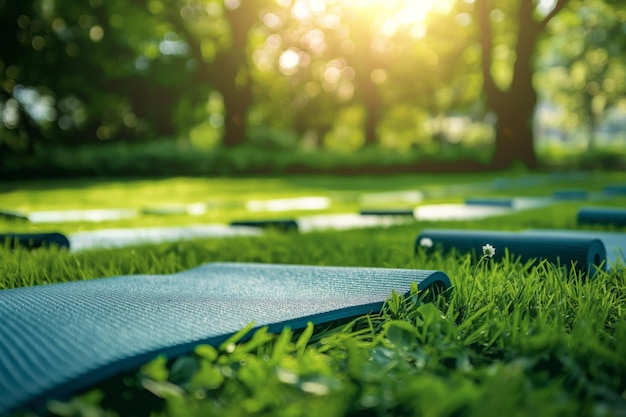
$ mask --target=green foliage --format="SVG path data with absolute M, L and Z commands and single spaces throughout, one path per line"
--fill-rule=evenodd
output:
M 462 143 L 441 147 L 434 144 L 428 149 L 414 147 L 405 152 L 385 146 L 356 149 L 354 145 L 343 141 L 347 139 L 358 141 L 362 136 L 354 126 L 339 126 L 329 135 L 335 149 L 307 149 L 293 146 L 297 139 L 291 134 L 264 129 L 260 129 L 252 133 L 249 143 L 236 148 L 196 146 L 187 142 L 167 138 L 157 141 L 141 143 L 112 143 L 83 146 L 70 150 L 61 146 L 37 147 L 32 155 L 16 155 L 0 164 L 0 179 L 13 179 L 99 177 L 141 177 L 194 176 L 244 176 L 252 174 L 277 175 L 293 172 L 308 173 L 331 173 L 344 170 L 363 173 L 380 168 L 396 168 L 400 171 L 419 166 L 420 161 L 451 161 L 461 159 L 485 163 L 490 153 L 476 152 L 481 142 L 467 147 Z
M 234 147 L 245 143 L 253 147 L 230 159 L 208 157 L 204 171 L 196 160 L 146 162 L 133 175 L 155 170 L 153 166 L 165 166 L 163 176 L 177 170 L 171 165 L 194 166 L 199 174 L 275 168 L 280 172 L 285 165 L 306 164 L 310 157 L 298 155 L 292 163 L 284 158 L 253 160 L 256 148 L 330 150 L 330 154 L 353 152 L 361 147 L 386 148 L 401 154 L 414 149 L 430 156 L 445 153 L 445 159 L 463 156 L 468 147 L 493 148 L 493 121 L 486 116 L 481 56 L 486 45 L 480 46 L 476 9 L 481 2 L 455 0 L 432 2 L 370 2 L 357 6 L 352 1 L 304 2 L 184 0 L 131 0 L 74 2 L 67 0 L 1 0 L 0 5 L 0 36 L 4 41 L 0 56 L 0 147 L 3 165 L 11 166 L 11 176 L 31 171 L 44 176 L 42 155 L 57 145 L 74 148 L 100 142 L 148 142 L 150 138 L 187 138 L 195 148 Z M 494 58 L 487 71 L 504 93 L 512 82 L 515 62 L 532 61 L 535 35 L 543 32 L 546 46 L 537 79 L 549 100 L 566 108 L 567 117 L 557 123 L 566 130 L 587 124 L 592 127 L 603 121 L 605 113 L 619 108 L 623 75 L 622 28 L 625 16 L 614 1 L 571 1 L 546 30 L 538 23 L 546 14 L 544 2 L 534 2 L 526 15 L 533 25 L 518 21 L 521 1 L 488 5 Z M 523 130 L 534 106 L 525 95 L 534 89 L 528 76 L 525 85 L 491 106 L 492 113 L 524 120 L 513 132 L 532 149 L 532 131 Z M 74 169 L 70 158 L 49 164 L 50 168 L 90 175 L 102 173 L 106 164 L 127 172 L 133 167 L 92 161 Z M 462 128 L 462 135 L 445 129 L 436 121 L 463 113 L 471 123 Z M 529 42 L 528 48 L 514 49 L 518 39 Z M 530 103 L 522 116 L 519 106 L 522 102 Z M 536 28 L 522 36 L 520 31 L 536 24 Z M 492 149 L 480 153 L 485 159 L 493 155 Z M 336 164 L 351 164 L 342 156 Z M 22 153 L 35 157 L 23 161 Z M 516 59 L 523 49 L 530 52 Z M 16 154 L 20 163 L 11 161 Z
M 550 40 L 543 43 L 537 83 L 545 100 L 551 104 L 558 106 L 543 122 L 547 126 L 560 129 L 564 135 L 573 136 L 577 132 L 582 130 L 586 150 L 592 150 L 598 146 L 600 124 L 606 122 L 611 111 L 619 110 L 623 105 L 624 88 L 617 80 L 624 78 L 623 29 L 626 16 L 619 8 L 602 1 L 571 1 L 570 6 L 555 19 L 549 28 L 551 33 Z M 574 138 L 569 138 L 569 143 L 573 142 Z

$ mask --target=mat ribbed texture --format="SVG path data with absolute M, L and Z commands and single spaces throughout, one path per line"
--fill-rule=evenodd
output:
M 11 409 L 39 406 L 44 399 L 71 394 L 124 370 L 133 369 L 161 353 L 173 356 L 186 352 L 201 343 L 219 344 L 232 334 L 252 322 L 258 327 L 268 325 L 272 331 L 278 331 L 287 324 L 294 329 L 305 327 L 308 321 L 318 324 L 378 311 L 393 289 L 402 294 L 409 292 L 412 281 L 417 283 L 421 290 L 435 284 L 447 289 L 451 283 L 445 273 L 437 271 L 366 268 L 231 263 L 211 263 L 178 274 L 123 276 L 0 291 L 0 416 Z
M 551 229 L 532 229 L 523 231 L 523 233 L 547 236 L 561 236 L 565 238 L 578 237 L 593 238 L 601 240 L 605 247 L 607 261 L 604 266 L 605 270 L 610 271 L 614 269 L 622 269 L 626 264 L 626 233 L 593 231 L 589 230 L 573 230 Z
M 486 243 L 495 247 L 496 251 L 494 260 L 500 261 L 507 251 L 525 262 L 532 259 L 545 260 L 568 267 L 574 263 L 577 270 L 585 272 L 593 276 L 600 265 L 606 263 L 606 252 L 604 244 L 600 239 L 592 237 L 524 233 L 443 229 L 431 229 L 422 231 L 417 238 L 415 249 L 425 244 L 424 238 L 429 238 L 433 245 L 427 250 L 434 250 L 440 247 L 443 251 L 448 252 L 454 249 L 461 253 L 472 253 L 478 257 L 482 256 L 482 248 Z

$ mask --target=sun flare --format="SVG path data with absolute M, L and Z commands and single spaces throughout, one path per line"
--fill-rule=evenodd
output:
M 384 16 L 387 19 L 391 19 L 396 26 L 409 25 L 416 23 L 424 23 L 432 12 L 445 12 L 449 11 L 452 2 L 449 0 L 297 0 L 293 3 L 292 12 L 293 17 L 303 20 L 316 16 L 322 16 L 330 12 L 334 6 L 339 6 L 345 9 L 358 9 L 374 17 L 380 17 Z

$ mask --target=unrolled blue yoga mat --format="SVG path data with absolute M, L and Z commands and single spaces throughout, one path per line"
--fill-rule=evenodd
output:
M 259 327 L 268 325 L 271 331 L 278 331 L 286 325 L 294 329 L 306 327 L 307 322 L 319 324 L 352 317 L 379 310 L 393 290 L 405 295 L 415 281 L 421 290 L 431 286 L 448 288 L 451 282 L 444 272 L 421 270 L 233 263 L 211 263 L 180 273 L 169 275 L 134 275 L 5 290 L 0 291 L 0 415 L 13 410 L 39 406 L 47 399 L 71 394 L 125 370 L 134 369 L 160 354 L 175 356 L 191 350 L 198 344 L 219 344 L 232 334 L 252 322 Z

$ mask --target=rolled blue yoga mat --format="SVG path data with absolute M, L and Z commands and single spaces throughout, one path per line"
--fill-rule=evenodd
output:
M 514 199 L 510 198 L 490 198 L 487 197 L 483 198 L 469 198 L 465 199 L 465 205 L 483 205 L 500 207 L 504 207 L 513 208 L 514 204 Z
M 615 184 L 617 185 L 609 185 L 604 187 L 603 191 L 608 194 L 621 195 L 626 195 L 626 184 L 621 185 Z
M 520 257 L 521 261 L 525 262 L 532 259 L 543 260 L 569 267 L 573 262 L 576 269 L 587 273 L 591 276 L 595 275 L 596 270 L 606 263 L 606 251 L 603 242 L 599 239 L 592 237 L 553 235 L 536 235 L 513 232 L 481 231 L 444 229 L 428 229 L 422 231 L 417 238 L 415 246 L 415 252 L 420 246 L 429 251 L 441 248 L 445 253 L 454 250 L 460 253 L 471 253 L 477 257 L 483 256 L 482 247 L 488 243 L 496 249 L 494 259 L 498 261 L 502 259 L 507 250 L 511 255 Z
M 285 325 L 295 329 L 304 328 L 309 321 L 316 325 L 378 311 L 393 290 L 401 294 L 409 293 L 412 283 L 417 283 L 420 290 L 435 286 L 444 289 L 451 287 L 450 280 L 444 272 L 422 270 L 232 263 L 211 263 L 180 273 L 168 275 L 133 275 L 4 290 L 0 292 L 0 416 L 12 410 L 40 407 L 47 399 L 68 396 L 120 372 L 135 369 L 160 354 L 174 356 L 190 351 L 198 344 L 219 344 L 253 321 L 256 327 L 269 326 L 270 331 L 279 332 Z
M 560 236 L 566 238 L 576 237 L 593 238 L 601 239 L 605 247 L 607 261 L 604 266 L 605 270 L 609 271 L 613 269 L 620 268 L 626 265 L 626 233 L 593 231 L 589 230 L 573 230 L 551 229 L 533 229 L 523 231 L 523 233 L 544 236 Z
M 556 190 L 553 194 L 553 198 L 559 200 L 582 200 L 587 199 L 588 195 L 587 190 L 582 190 L 575 189 L 571 190 Z
M 15 220 L 24 221 L 28 221 L 28 216 L 21 213 L 12 211 L 4 210 L 0 210 L 0 218 L 5 218 L 3 219 L 12 221 Z
M 414 216 L 414 210 L 409 208 L 410 209 L 364 209 L 360 210 L 359 215 L 374 215 L 385 216 L 389 215 L 396 216 Z
M 242 220 L 229 222 L 231 226 L 240 226 L 255 227 L 265 229 L 273 229 L 283 231 L 298 231 L 298 224 L 296 220 L 290 219 L 280 219 L 276 220 Z
M 599 207 L 584 207 L 579 209 L 577 216 L 577 220 L 578 224 L 598 224 L 603 225 L 626 226 L 626 209 Z
M 50 233 L 4 233 L 0 234 L 0 244 L 5 244 L 8 242 L 9 247 L 14 248 L 20 246 L 29 249 L 33 249 L 48 246 L 56 246 L 60 248 L 70 248 L 70 243 L 67 237 L 60 233 L 52 232 Z

